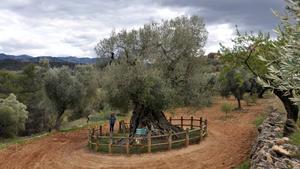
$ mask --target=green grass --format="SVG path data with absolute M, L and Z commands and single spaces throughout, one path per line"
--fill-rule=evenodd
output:
M 297 146 L 300 146 L 300 128 L 299 130 L 300 126 L 300 120 L 299 118 L 297 122 L 298 130 L 296 131 L 290 136 L 291 144 L 293 144 Z
M 266 117 L 266 115 L 265 114 L 262 114 L 258 115 L 253 123 L 257 128 L 262 124 Z
M 250 167 L 250 162 L 251 161 L 247 160 L 245 161 L 235 168 L 236 169 L 250 169 L 251 165 Z
M 295 145 L 300 146 L 300 131 L 297 131 L 290 136 L 291 142 L 291 143 Z
M 29 137 L 22 137 L 6 138 L 0 138 L 0 149 L 2 149 L 6 148 L 11 145 L 19 145 L 23 144 L 27 141 L 29 140 L 33 140 L 41 138 L 50 134 L 46 133 L 39 133 L 41 134 L 36 134 Z
M 225 113 L 225 118 L 226 118 L 230 117 L 227 115 L 233 111 L 233 106 L 229 103 L 223 103 L 221 107 L 221 111 Z

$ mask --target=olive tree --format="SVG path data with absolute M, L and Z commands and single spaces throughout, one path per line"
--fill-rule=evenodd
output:
M 41 132 L 49 129 L 50 125 L 51 113 L 50 115 L 47 111 L 48 104 L 42 104 L 45 99 L 44 88 L 44 78 L 46 73 L 49 69 L 49 64 L 40 64 L 38 65 L 34 64 L 30 64 L 24 68 L 20 74 L 21 74 L 19 85 L 22 85 L 22 90 L 17 94 L 20 101 L 26 105 L 29 113 L 28 115 L 28 119 L 26 122 L 26 129 L 24 134 L 30 135 L 31 134 Z
M 58 68 L 48 69 L 50 70 L 46 73 L 45 80 L 45 93 L 49 100 L 53 108 L 56 113 L 56 118 L 54 128 L 58 130 L 60 127 L 62 121 L 62 117 L 65 112 L 67 109 L 71 109 L 80 103 L 80 99 L 84 96 L 83 90 L 83 85 L 76 79 L 74 75 L 72 75 L 72 71 L 67 67 L 61 67 L 63 68 Z
M 202 18 L 197 16 L 187 17 L 183 16 L 157 23 L 146 24 L 141 28 L 137 30 L 123 30 L 119 33 L 113 32 L 110 37 L 100 41 L 95 48 L 96 52 L 99 57 L 111 58 L 110 64 L 105 68 L 105 72 L 101 81 L 103 88 L 107 93 L 109 103 L 114 106 L 125 110 L 129 110 L 133 109 L 133 114 L 131 118 L 131 131 L 133 135 L 137 127 L 142 126 L 146 126 L 150 129 L 157 129 L 161 132 L 176 131 L 179 129 L 169 123 L 163 113 L 163 110 L 176 103 L 182 103 L 187 106 L 195 101 L 203 90 L 201 81 L 194 79 L 200 77 L 195 75 L 196 71 L 200 68 L 196 58 L 203 54 L 203 50 L 207 37 L 207 33 Z M 189 97 L 190 89 L 192 92 L 200 92 Z M 204 79 L 209 82 L 209 77 Z
M 99 91 L 98 92 L 99 83 L 99 79 L 98 81 L 99 76 L 97 71 L 93 65 L 77 65 L 74 70 L 74 76 L 76 80 L 82 84 L 82 85 L 81 89 L 83 93 L 81 98 L 78 98 L 79 102 L 75 105 L 74 110 L 73 117 L 75 118 L 82 117 L 86 117 L 94 111 L 97 110 L 102 103 L 101 100 L 98 95 Z
M 249 91 L 251 85 L 250 82 L 251 77 L 247 71 L 243 69 L 242 69 L 234 68 L 236 69 L 231 69 L 227 71 L 223 71 L 220 76 L 221 94 L 222 96 L 226 96 L 226 97 L 232 94 L 236 99 L 238 103 L 238 105 L 237 109 L 241 109 L 241 100 L 243 99 L 243 95 L 248 91 Z
M 25 124 L 26 120 L 28 117 L 28 113 L 26 110 L 26 105 L 23 104 L 19 102 L 14 94 L 10 94 L 6 99 L 0 99 L 0 136 L 3 137 L 9 137 L 18 135 L 18 132 L 24 130 L 25 128 Z
M 278 39 L 272 40 L 268 34 L 257 33 L 257 35 L 253 34 L 237 34 L 238 36 L 233 40 L 234 44 L 233 48 L 222 48 L 223 55 L 227 63 L 233 67 L 241 67 L 247 70 L 258 79 L 260 83 L 264 85 L 264 89 L 272 89 L 273 93 L 281 100 L 287 112 L 287 124 L 292 120 L 294 124 L 298 119 L 299 108 L 295 103 L 297 100 L 297 95 L 299 92 L 297 86 L 300 82 L 296 79 L 299 78 L 299 74 L 297 66 L 299 65 L 299 48 L 298 50 L 299 42 L 299 2 L 292 0 L 288 0 L 287 3 L 291 16 L 289 17 L 294 18 L 292 22 L 288 22 L 287 17 L 281 17 L 283 25 L 278 28 L 276 32 L 279 33 Z M 288 130 L 285 134 L 289 134 Z
M 294 129 L 295 123 L 298 119 L 299 115 L 300 96 L 300 48 L 299 50 L 300 42 L 300 2 L 295 0 L 287 0 L 287 8 L 289 12 L 290 16 L 281 16 L 282 23 L 282 27 L 277 30 L 279 37 L 283 43 L 279 44 L 274 42 L 273 46 L 278 50 L 275 52 L 270 50 L 269 54 L 273 56 L 273 59 L 267 58 L 262 55 L 261 58 L 263 61 L 267 62 L 268 74 L 264 77 L 259 77 L 260 81 L 263 83 L 266 88 L 271 88 L 278 97 L 280 98 L 284 105 L 287 112 L 287 120 L 285 128 L 285 134 L 290 134 Z

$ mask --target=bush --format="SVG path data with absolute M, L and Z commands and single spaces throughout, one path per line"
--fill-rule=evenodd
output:
M 229 113 L 233 110 L 233 106 L 231 104 L 227 103 L 223 103 L 221 109 L 221 111 L 225 113 L 227 119 L 228 116 L 228 112 Z
M 26 110 L 26 106 L 17 100 L 15 95 L 14 94 L 10 94 L 6 99 L 0 99 L 0 137 L 12 137 L 18 135 L 18 131 L 24 130 L 25 126 L 26 119 L 28 118 L 28 113 Z

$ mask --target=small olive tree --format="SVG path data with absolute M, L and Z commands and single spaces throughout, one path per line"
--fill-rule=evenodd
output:
M 221 95 L 226 97 L 232 94 L 236 99 L 238 103 L 238 105 L 237 109 L 241 109 L 241 100 L 243 99 L 243 95 L 248 91 L 251 85 L 250 82 L 250 78 L 249 73 L 242 69 L 234 68 L 236 69 L 228 69 L 230 70 L 224 69 L 222 72 L 220 76 L 220 81 Z
M 18 132 L 24 130 L 25 128 L 25 124 L 26 120 L 28 117 L 28 113 L 26 110 L 26 106 L 18 101 L 15 95 L 14 94 L 10 94 L 6 99 L 0 99 L 0 136 L 3 137 L 10 137 L 18 135 Z
M 72 73 L 72 71 L 67 67 L 63 67 L 61 68 L 56 68 L 50 69 L 47 73 L 45 77 L 45 93 L 49 100 L 53 108 L 56 113 L 56 118 L 54 128 L 58 130 L 60 127 L 62 121 L 62 117 L 64 113 L 67 109 L 71 109 L 80 103 L 80 99 L 84 96 L 83 87 L 82 83 L 79 82 Z

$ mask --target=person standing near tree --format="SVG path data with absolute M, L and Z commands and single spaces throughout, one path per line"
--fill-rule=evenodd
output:
M 114 125 L 116 120 L 115 113 L 111 113 L 109 120 L 110 128 L 110 132 L 113 133 L 114 131 Z

